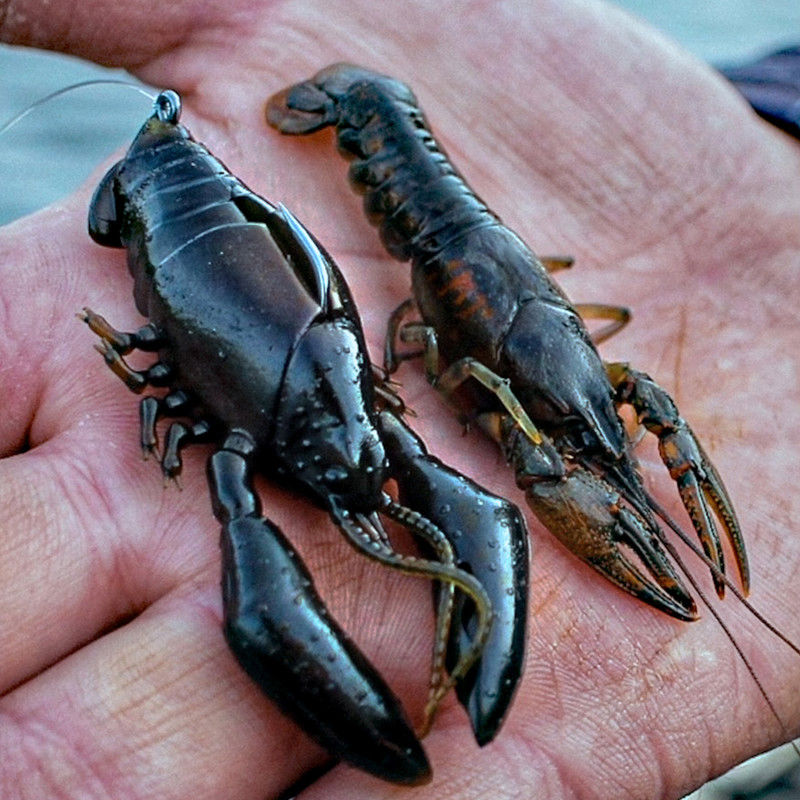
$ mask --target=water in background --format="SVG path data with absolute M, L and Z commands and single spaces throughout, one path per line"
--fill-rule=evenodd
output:
M 112 153 L 130 141 L 150 107 L 148 99 L 131 91 L 112 86 L 85 88 L 59 98 L 34 111 L 15 128 L 0 137 L 0 225 L 57 200 L 71 192 Z M 647 20 L 701 58 L 722 65 L 745 61 L 783 45 L 800 43 L 800 0 L 619 0 L 616 4 Z M 0 125 L 32 102 L 68 84 L 99 77 L 125 77 L 124 72 L 107 70 L 77 59 L 0 45 Z M 748 797 L 764 800 L 800 800 L 800 774 L 795 753 L 785 747 L 745 764 L 691 796 L 693 800 L 743 800 Z
M 800 2 L 796 0 L 617 0 L 615 4 L 648 21 L 654 26 L 678 41 L 688 50 L 708 62 L 721 65 L 748 60 L 781 46 L 800 42 Z

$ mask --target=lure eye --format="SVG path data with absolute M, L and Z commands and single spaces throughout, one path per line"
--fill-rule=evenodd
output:
M 173 124 L 177 124 L 181 111 L 181 102 L 179 94 L 172 90 L 163 90 L 156 98 L 154 102 L 154 114 L 161 122 Z

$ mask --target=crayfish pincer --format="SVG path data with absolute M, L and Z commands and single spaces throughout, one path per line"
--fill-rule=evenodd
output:
M 94 193 L 89 216 L 89 233 L 100 245 L 126 248 L 137 309 L 150 320 L 136 332 L 117 331 L 100 315 L 86 308 L 82 318 L 101 339 L 97 347 L 114 373 L 137 394 L 149 386 L 165 388 L 140 400 L 141 444 L 145 455 L 158 450 L 157 423 L 170 418 L 160 461 L 165 478 L 178 478 L 183 446 L 204 441 L 215 448 L 207 463 L 213 510 L 222 525 L 222 583 L 225 635 L 241 665 L 275 703 L 335 756 L 391 782 L 418 783 L 429 777 L 428 760 L 399 702 L 380 675 L 327 612 L 301 559 L 279 529 L 263 515 L 253 476 L 264 472 L 323 506 L 354 547 L 386 565 L 436 581 L 438 588 L 436 638 L 426 727 L 442 697 L 455 682 L 476 728 L 492 737 L 507 710 L 521 670 L 527 596 L 527 532 L 518 508 L 486 492 L 434 459 L 376 392 L 359 318 L 340 272 L 309 232 L 283 207 L 276 207 L 249 190 L 179 124 L 180 100 L 174 92 L 164 91 L 122 160 L 110 169 Z M 393 549 L 380 514 L 403 524 L 423 545 L 430 557 L 405 556 Z M 500 541 L 502 555 L 492 570 L 504 577 L 480 580 L 488 559 L 479 537 Z M 132 369 L 123 357 L 135 349 L 157 353 L 158 361 L 147 369 Z M 395 480 L 404 506 L 383 491 L 388 480 Z M 475 538 L 470 548 L 455 540 Z M 492 516 L 472 511 L 486 506 Z
M 391 373 L 401 359 L 420 352 L 397 354 L 396 339 L 421 345 L 429 380 L 451 399 L 465 422 L 481 427 L 501 446 L 534 513 L 566 546 L 617 585 L 664 612 L 688 621 L 697 617 L 696 604 L 676 571 L 676 561 L 656 517 L 680 530 L 643 486 L 618 409 L 625 404 L 633 408 L 641 425 L 658 438 L 660 455 L 673 477 L 711 567 L 717 592 L 722 596 L 726 580 L 718 526 L 730 539 L 745 592 L 749 581 L 745 547 L 731 501 L 718 474 L 668 394 L 648 376 L 622 363 L 604 363 L 594 345 L 627 322 L 627 310 L 596 305 L 573 306 L 548 273 L 570 264 L 568 259 L 539 259 L 473 192 L 438 144 L 411 90 L 399 81 L 350 64 L 336 64 L 274 95 L 267 103 L 267 121 L 284 134 L 306 134 L 328 126 L 335 127 L 339 151 L 352 162 L 348 172 L 353 187 L 364 196 L 364 209 L 392 257 L 411 261 L 414 301 L 399 306 L 389 325 L 384 367 Z M 608 322 L 592 339 L 582 317 L 604 318 Z M 404 321 L 415 306 L 420 320 Z

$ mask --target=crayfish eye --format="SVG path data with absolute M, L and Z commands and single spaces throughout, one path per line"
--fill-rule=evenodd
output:
M 116 179 L 121 167 L 121 162 L 117 162 L 106 174 L 96 189 L 89 207 L 88 224 L 89 233 L 93 240 L 99 244 L 110 247 L 123 247 L 120 237 L 120 218 L 117 201 L 118 197 L 116 186 Z

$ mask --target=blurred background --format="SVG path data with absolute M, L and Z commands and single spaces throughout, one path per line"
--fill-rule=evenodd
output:
M 0 136 L 0 225 L 62 198 L 85 180 L 101 161 L 130 140 L 151 105 L 145 97 L 117 86 L 92 86 L 73 91 L 33 110 L 24 120 Z M 619 0 L 616 4 L 645 19 L 681 43 L 694 54 L 714 64 L 736 64 L 782 45 L 800 41 L 800 0 Z M 50 93 L 76 82 L 102 77 L 125 78 L 121 71 L 105 70 L 77 59 L 0 45 L 0 126 L 13 115 Z
M 145 96 L 114 86 L 91 86 L 68 93 L 36 109 L 0 137 L 0 225 L 63 198 L 84 181 L 99 163 L 131 139 L 151 105 Z M 618 0 L 616 4 L 645 19 L 696 55 L 715 65 L 732 65 L 746 61 L 782 46 L 800 43 L 800 0 Z M 81 60 L 0 45 L 0 126 L 35 101 L 70 84 L 102 77 L 125 78 L 122 72 L 102 69 Z M 685 800 L 800 800 L 800 757 L 788 746 L 756 758 L 699 790 Z
M 146 97 L 117 86 L 91 86 L 67 93 L 31 111 L 25 119 L 0 136 L 0 180 L 4 190 L 0 199 L 0 225 L 62 198 L 86 179 L 102 160 L 131 139 L 151 105 Z M 681 43 L 694 54 L 714 64 L 736 64 L 782 45 L 800 42 L 800 0 L 619 0 L 616 4 L 645 19 Z M 18 112 L 50 93 L 73 83 L 101 77 L 125 78 L 124 72 L 103 69 L 77 59 L 0 45 L 0 126 Z

